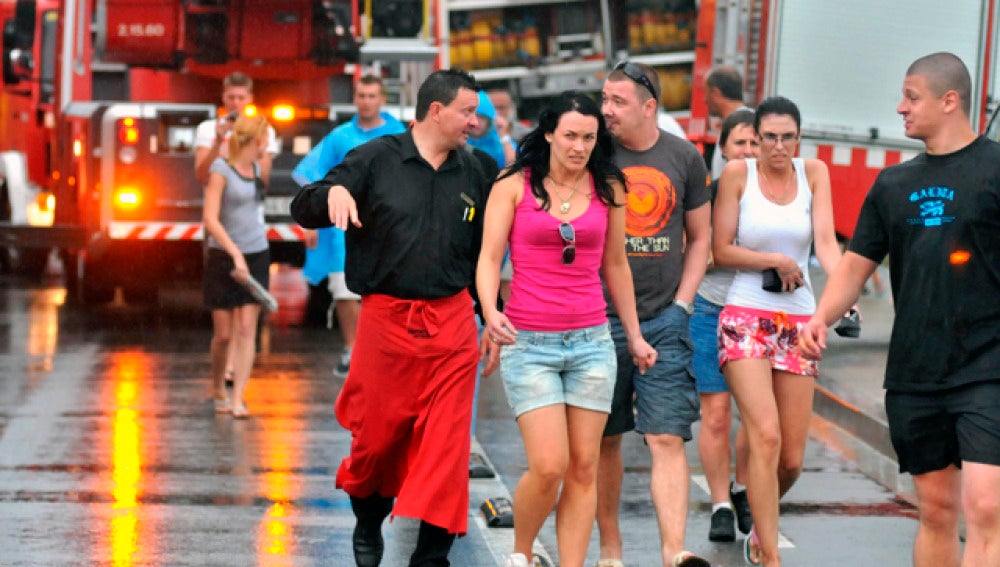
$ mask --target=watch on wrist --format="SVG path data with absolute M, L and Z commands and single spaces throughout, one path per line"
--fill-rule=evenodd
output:
M 673 303 L 683 309 L 688 316 L 692 315 L 694 311 L 694 307 L 692 303 L 679 299 L 674 299 Z

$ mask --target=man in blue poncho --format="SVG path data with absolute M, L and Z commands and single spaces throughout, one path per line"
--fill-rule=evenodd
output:
M 501 169 L 514 160 L 516 147 L 511 141 L 502 142 L 495 124 L 496 118 L 496 109 L 485 91 L 479 91 L 479 105 L 476 112 L 479 121 L 477 131 L 471 134 L 468 139 L 468 144 L 488 154 L 495 161 L 497 166 Z
M 406 127 L 399 120 L 381 110 L 386 101 L 385 87 L 381 78 L 371 75 L 362 77 L 355 88 L 353 100 L 357 108 L 357 114 L 352 120 L 335 128 L 299 162 L 292 174 L 296 182 L 303 186 L 321 180 L 330 170 L 341 162 L 348 152 L 356 147 L 381 136 L 404 132 Z M 360 297 L 347 288 L 344 275 L 345 243 L 343 230 L 331 227 L 307 232 L 307 248 L 303 274 L 311 285 L 318 285 L 326 277 L 333 302 L 330 313 L 336 313 L 338 324 L 343 335 L 345 345 L 344 350 L 334 369 L 334 374 L 340 377 L 346 376 L 349 369 L 351 353 L 354 344 Z

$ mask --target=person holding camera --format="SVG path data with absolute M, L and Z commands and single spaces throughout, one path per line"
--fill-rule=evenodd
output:
M 204 121 L 198 125 L 195 135 L 195 168 L 196 178 L 203 183 L 207 182 L 209 175 L 209 167 L 217 157 L 228 158 L 228 152 L 226 143 L 238 116 L 245 114 L 246 108 L 253 103 L 253 80 L 245 74 L 237 71 L 230 74 L 224 78 L 221 98 L 226 114 L 222 117 Z M 261 171 L 261 178 L 266 185 L 269 181 L 272 157 L 280 152 L 275 131 L 269 124 L 267 128 L 267 148 L 258 161 Z
M 811 245 L 815 244 L 816 255 L 826 274 L 832 273 L 841 256 L 834 231 L 830 180 L 827 166 L 820 160 L 793 158 L 800 139 L 801 115 L 796 105 L 784 97 L 770 97 L 757 106 L 753 124 L 760 143 L 760 159 L 733 160 L 724 167 L 719 183 L 713 219 L 713 256 L 716 265 L 737 270 L 719 318 L 719 364 L 734 397 L 748 435 L 749 452 L 747 492 L 754 524 L 744 544 L 745 559 L 751 564 L 780 565 L 778 546 L 779 498 L 792 487 L 800 474 L 810 421 L 817 365 L 798 350 L 798 335 L 815 310 L 816 303 L 808 272 Z

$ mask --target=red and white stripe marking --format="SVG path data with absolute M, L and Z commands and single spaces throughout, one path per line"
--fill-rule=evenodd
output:
M 115 221 L 109 224 L 109 237 L 116 240 L 155 240 L 178 241 L 196 241 L 204 239 L 204 230 L 201 223 L 179 222 L 131 222 Z M 267 236 L 269 241 L 304 241 L 304 229 L 293 223 L 267 224 Z

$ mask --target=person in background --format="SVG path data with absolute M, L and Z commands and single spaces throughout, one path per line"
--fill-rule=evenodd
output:
M 800 138 L 801 116 L 796 105 L 783 96 L 764 99 L 756 109 L 754 127 L 760 142 L 760 158 L 728 162 L 719 181 L 713 220 L 713 252 L 716 266 L 737 270 L 719 318 L 719 364 L 737 404 L 748 439 L 747 494 L 754 523 L 744 543 L 744 557 L 750 564 L 781 565 L 778 543 L 779 499 L 791 488 L 800 475 L 811 415 L 817 368 L 816 362 L 805 358 L 797 345 L 799 332 L 815 311 L 815 300 L 808 272 L 812 246 L 825 273 L 832 274 L 841 256 L 834 231 L 830 182 L 827 166 L 820 160 L 793 158 Z M 773 269 L 780 280 L 777 290 L 765 290 L 763 272 Z
M 404 133 L 383 137 L 356 148 L 320 181 L 303 187 L 290 205 L 293 218 L 305 228 L 346 228 L 345 274 L 348 287 L 363 297 L 350 371 L 335 404 L 336 419 L 353 434 L 350 453 L 337 470 L 336 486 L 348 493 L 357 522 L 351 539 L 357 566 L 379 566 L 384 549 L 381 525 L 389 513 L 421 520 L 416 547 L 409 560 L 412 566 L 446 566 L 455 536 L 466 532 L 468 519 L 470 428 L 476 366 L 480 357 L 471 293 L 482 238 L 483 214 L 490 186 L 477 159 L 464 149 L 469 135 L 477 127 L 478 86 L 473 77 L 457 69 L 433 71 L 418 89 L 415 124 Z M 499 348 L 484 340 L 485 373 L 491 373 L 498 362 Z
M 240 115 L 234 123 L 229 136 L 227 158 L 217 157 L 209 168 L 209 175 L 205 190 L 203 221 L 208 238 L 203 283 L 204 303 L 212 312 L 213 330 L 210 351 L 216 412 L 231 412 L 234 418 L 245 418 L 249 416 L 244 397 L 255 355 L 256 330 L 261 307 L 241 284 L 252 276 L 266 289 L 268 285 L 270 257 L 265 228 L 259 214 L 258 184 L 261 171 L 259 161 L 267 146 L 267 121 L 261 116 Z M 227 399 L 224 379 L 229 343 L 235 343 L 232 360 L 234 373 L 233 396 L 231 401 Z
M 481 150 L 489 155 L 495 161 L 495 169 L 503 169 L 507 163 L 513 163 L 513 154 L 508 152 L 508 148 L 513 149 L 509 141 L 506 143 L 502 142 L 496 124 L 496 111 L 486 91 L 478 91 L 479 105 L 477 109 L 477 129 L 469 136 L 468 145 Z
M 292 174 L 293 179 L 302 186 L 321 180 L 328 172 L 341 162 L 350 150 L 375 138 L 405 131 L 405 125 L 382 109 L 386 102 L 385 88 L 381 77 L 366 75 L 356 84 L 353 100 L 358 112 L 352 120 L 333 129 L 297 164 Z M 352 351 L 355 342 L 360 296 L 348 289 L 344 274 L 345 243 L 343 231 L 333 226 L 317 230 L 306 230 L 306 258 L 302 273 L 311 286 L 316 286 L 326 279 L 333 301 L 328 319 L 332 328 L 332 315 L 335 314 L 344 340 L 344 348 L 334 369 L 334 375 L 345 378 L 349 370 Z
M 911 560 L 916 567 L 1000 565 L 1000 220 L 1000 145 L 976 133 L 970 125 L 973 85 L 967 66 L 954 54 L 941 52 L 920 57 L 907 68 L 897 112 L 903 119 L 906 136 L 924 142 L 925 152 L 904 163 L 884 169 L 876 179 L 863 204 L 849 249 L 826 285 L 816 312 L 800 335 L 803 354 L 817 360 L 826 346 L 827 329 L 856 300 L 868 278 L 888 254 L 895 313 L 885 375 L 885 405 L 892 443 L 898 457 L 900 471 L 913 474 L 920 517 Z M 964 552 L 958 528 L 964 517 Z
M 528 567 L 534 540 L 546 518 L 555 506 L 560 565 L 571 567 L 583 566 L 596 510 L 596 474 L 601 435 L 612 401 L 616 363 L 601 284 L 602 273 L 622 320 L 630 355 L 639 371 L 644 372 L 656 361 L 656 351 L 641 337 L 625 248 L 624 176 L 611 160 L 613 144 L 597 105 L 583 93 L 565 91 L 540 115 L 538 128 L 524 137 L 521 155 L 497 182 L 487 205 L 483 244 L 477 272 L 477 286 L 490 341 L 502 345 L 500 362 L 505 389 L 524 441 L 529 467 L 518 483 L 514 496 L 514 553 L 507 558 L 507 567 Z M 502 313 L 495 306 L 502 264 L 508 244 L 515 267 L 510 301 Z
M 745 429 L 740 428 L 736 442 L 736 469 L 735 482 L 730 484 L 732 404 L 725 378 L 719 370 L 718 357 L 718 330 L 719 314 L 724 306 L 729 288 L 735 274 L 733 270 L 716 267 L 710 257 L 708 269 L 699 287 L 694 302 L 694 312 L 690 319 L 690 334 L 694 346 L 693 369 L 700 398 L 702 423 L 699 435 L 699 455 L 712 499 L 711 523 L 708 537 L 710 541 L 735 542 L 734 516 L 742 533 L 747 534 L 752 524 L 752 518 L 745 491 L 747 450 Z M 760 146 L 753 126 L 754 114 L 751 110 L 736 110 L 723 121 L 718 148 L 727 160 L 757 158 Z M 710 187 L 713 202 L 717 193 L 718 180 L 714 180 Z
M 517 107 L 510 90 L 503 88 L 491 88 L 487 92 L 498 116 L 502 118 L 505 124 L 498 124 L 498 129 L 502 140 L 507 137 L 516 144 L 520 143 L 524 136 L 532 129 L 519 122 L 517 115 Z
M 225 113 L 222 117 L 201 122 L 196 128 L 194 145 L 195 149 L 195 175 L 199 182 L 207 183 L 210 167 L 217 157 L 228 158 L 228 140 L 237 116 L 246 114 L 246 110 L 253 102 L 253 80 L 242 72 L 236 71 L 224 77 L 221 99 Z M 258 163 L 260 178 L 265 188 L 269 182 L 272 159 L 280 150 L 273 127 L 268 126 L 267 130 L 268 138 L 267 151 L 260 156 Z M 225 376 L 228 383 L 233 383 L 235 347 L 234 341 L 227 357 Z M 264 202 L 259 202 L 258 207 L 262 210 Z M 233 334 L 238 331 L 234 327 Z
M 707 171 L 703 157 L 691 143 L 657 128 L 660 92 L 658 74 L 648 65 L 625 61 L 618 64 L 605 81 L 602 92 L 602 112 L 615 141 L 614 161 L 627 175 L 629 196 L 626 208 L 626 251 L 634 282 L 636 302 L 642 333 L 658 351 L 656 365 L 643 375 L 628 355 L 620 318 L 610 311 L 609 318 L 618 358 L 614 400 L 602 442 L 598 478 L 598 515 L 601 567 L 622 566 L 622 543 L 618 520 L 623 466 L 621 447 L 623 433 L 633 429 L 644 436 L 652 461 L 650 488 L 659 528 L 663 566 L 704 567 L 709 562 L 684 549 L 690 477 L 684 443 L 692 438 L 692 425 L 699 417 L 699 400 L 691 371 L 692 349 L 689 334 L 689 318 L 693 311 L 693 301 L 708 262 L 711 233 Z
M 709 115 L 724 119 L 737 110 L 750 110 L 743 101 L 743 80 L 738 70 L 730 66 L 721 66 L 713 69 L 706 78 L 705 100 Z M 721 143 L 713 153 L 710 170 L 712 179 L 719 179 L 726 161 L 720 149 Z

